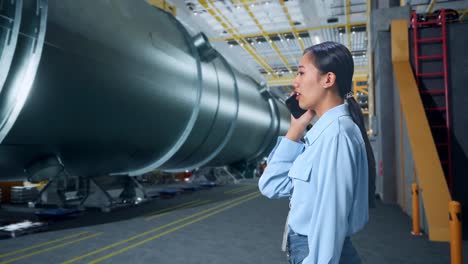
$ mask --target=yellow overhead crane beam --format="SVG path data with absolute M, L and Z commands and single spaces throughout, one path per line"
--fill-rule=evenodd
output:
M 234 28 L 227 18 L 223 16 L 222 12 L 217 8 L 211 0 L 199 0 L 199 2 L 211 16 L 217 20 L 232 36 L 234 38 L 229 38 L 236 40 L 255 60 L 269 73 L 273 76 L 275 76 L 275 74 L 271 67 L 265 62 L 263 60 L 254 50 L 250 43 L 233 31 L 235 30 L 231 29 Z M 208 1 L 213 8 L 212 10 L 208 5 Z M 227 22 L 225 23 L 221 17 Z M 215 8 L 216 12 L 213 11 Z M 229 28 L 228 23 L 230 26 Z
M 345 5 L 346 13 L 346 25 L 347 43 L 348 48 L 351 52 L 351 36 L 350 32 L 351 26 L 350 19 L 351 7 L 351 2 L 350 0 L 346 0 L 346 7 Z
M 355 71 L 354 74 L 355 77 L 358 78 L 356 77 L 361 77 L 365 76 L 367 79 L 368 72 L 366 71 Z
M 324 29 L 337 28 L 342 28 L 347 26 L 347 24 L 337 24 L 335 25 L 331 25 L 312 27 L 299 29 L 295 30 L 299 33 L 311 31 L 315 31 Z M 287 34 L 291 34 L 292 33 L 289 29 L 285 31 L 279 31 L 265 32 L 269 35 Z M 211 38 L 208 40 L 213 41 L 226 41 L 233 40 L 233 38 L 231 37 L 223 37 L 219 38 Z M 238 35 L 238 37 L 245 38 L 249 38 L 262 37 L 262 35 L 256 34 L 247 34 L 243 35 Z M 364 22 L 358 22 L 354 23 L 349 23 L 349 26 L 364 26 L 368 25 Z
M 270 55 L 272 56 L 264 56 L 263 59 L 267 62 L 278 61 L 279 59 L 279 57 L 275 55 Z M 302 55 L 302 53 L 300 54 L 299 53 L 296 55 L 300 56 L 298 55 Z M 290 56 L 294 56 L 294 54 L 292 55 L 288 55 Z
M 429 5 L 427 9 L 426 8 L 426 13 L 431 13 L 434 8 L 436 3 L 437 3 L 437 0 L 432 0 Z
M 253 20 L 259 29 L 262 33 L 262 36 L 268 41 L 279 57 L 290 73 L 292 73 L 293 72 L 291 67 L 288 61 L 282 54 L 275 43 L 273 42 L 265 31 L 263 27 L 255 16 L 250 9 L 248 5 L 245 4 L 246 0 L 241 0 L 245 9 L 249 15 Z
M 267 85 L 270 86 L 291 86 L 295 78 L 294 74 L 293 76 L 284 76 L 275 78 L 271 78 L 267 79 Z M 361 80 L 368 80 L 368 74 L 366 65 L 361 67 L 356 67 L 355 69 L 353 81 L 356 80 L 360 81 Z M 363 69 L 365 71 L 359 71 L 359 69 Z M 366 95 L 369 92 L 365 91 Z
M 272 78 L 268 79 L 267 82 L 268 86 L 291 86 L 295 78 L 295 76 L 282 76 L 284 77 Z M 353 79 L 353 83 L 356 81 L 367 81 L 367 77 L 362 75 L 354 77 Z M 368 90 L 361 89 L 361 87 L 358 87 L 358 91 L 368 94 Z M 363 72 L 357 72 L 354 74 L 365 73 Z
M 356 100 L 357 102 L 358 100 L 358 93 L 362 93 L 368 95 L 368 78 L 366 77 L 354 77 L 353 80 L 353 95 Z M 368 115 L 369 113 L 369 96 L 368 98 L 368 105 L 367 110 L 365 110 L 361 108 L 361 110 L 364 115 Z M 364 85 L 360 83 L 365 82 L 366 84 Z
M 170 13 L 174 16 L 176 16 L 176 8 L 175 6 L 168 3 L 167 1 L 163 0 L 146 0 L 146 2 L 162 10 L 166 11 Z
M 292 86 L 292 83 L 295 77 L 293 76 L 284 76 L 282 77 L 274 78 L 270 78 L 267 80 L 267 84 L 269 87 L 276 86 Z
M 465 17 L 468 13 L 468 10 L 461 10 L 463 11 L 459 12 L 460 14 L 459 18 L 460 22 L 463 22 Z
M 298 42 L 301 48 L 301 50 L 303 50 L 305 49 L 304 44 L 299 34 L 295 28 L 295 26 L 292 20 L 287 7 L 286 6 L 284 2 L 284 0 L 280 0 L 280 3 L 287 18 L 292 30 L 294 35 Z
M 372 127 L 372 117 L 373 117 L 375 112 L 374 97 L 374 92 L 375 90 L 373 86 L 374 80 L 373 82 L 374 77 L 373 70 L 374 66 L 373 65 L 373 54 L 372 52 L 368 52 L 367 56 L 368 60 L 368 87 L 369 94 L 368 95 L 368 103 L 369 115 L 371 118 L 369 118 L 369 127 Z M 368 51 L 371 51 L 371 37 L 372 39 L 370 28 L 370 18 L 371 6 L 371 2 L 370 0 L 366 0 L 366 9 L 367 23 L 366 30 Z

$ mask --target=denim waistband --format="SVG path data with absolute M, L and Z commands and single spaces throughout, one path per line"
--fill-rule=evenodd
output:
M 289 225 L 289 234 L 292 235 L 296 235 L 298 236 L 307 238 L 307 235 L 305 235 L 295 232 Z M 346 236 L 345 239 L 346 241 L 346 239 L 350 239 L 350 236 Z
M 289 226 L 289 234 L 294 235 L 300 236 L 307 237 L 307 235 L 300 234 L 296 232 Z

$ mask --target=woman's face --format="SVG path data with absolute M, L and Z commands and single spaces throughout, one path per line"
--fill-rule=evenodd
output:
M 298 73 L 296 77 L 293 82 L 293 86 L 295 87 L 295 92 L 299 94 L 296 98 L 299 102 L 299 106 L 303 109 L 308 109 L 315 110 L 318 104 L 325 94 L 325 90 L 327 90 L 323 87 L 324 77 L 320 73 L 320 72 L 314 65 L 311 58 L 310 54 L 305 54 L 300 61 L 298 68 Z

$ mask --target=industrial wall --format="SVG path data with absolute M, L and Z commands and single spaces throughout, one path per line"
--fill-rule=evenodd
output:
M 394 141 L 395 137 L 393 127 L 395 122 L 394 120 L 393 99 L 393 78 L 391 58 L 390 33 L 389 29 L 390 23 L 393 19 L 409 19 L 410 11 L 409 7 L 396 7 L 373 10 L 371 20 L 371 43 L 373 54 L 375 98 L 375 114 L 377 122 L 376 150 L 377 154 L 376 159 L 377 170 L 376 185 L 376 190 L 377 194 L 384 202 L 393 203 L 397 202 L 396 190 L 395 153 L 395 146 Z
M 452 120 L 452 151 L 453 159 L 452 161 L 454 181 L 453 198 L 462 203 L 462 212 L 468 212 L 468 177 L 467 173 L 468 163 L 468 127 L 465 125 L 468 124 L 468 117 L 466 114 L 468 103 L 468 57 L 466 54 L 466 47 L 468 40 L 468 23 L 463 24 L 453 24 L 449 26 L 448 34 L 449 52 L 449 80 Z M 463 223 L 464 229 L 464 239 L 468 239 L 468 218 L 465 217 Z
M 374 77 L 377 124 L 377 167 L 382 169 L 378 172 L 376 182 L 377 192 L 384 202 L 398 203 L 404 212 L 411 216 L 411 184 L 417 180 L 413 165 L 412 151 L 408 139 L 404 120 L 402 120 L 400 109 L 399 95 L 394 83 L 391 58 L 390 21 L 394 19 L 408 19 L 409 26 L 410 9 L 406 7 L 375 10 L 372 15 L 372 43 L 374 62 Z M 466 46 L 468 23 L 447 24 L 448 61 L 449 81 L 449 94 L 452 130 L 452 160 L 454 184 L 452 198 L 462 203 L 463 211 L 468 211 L 468 180 L 465 174 L 468 162 L 467 156 L 468 150 L 467 127 L 462 124 L 468 124 L 468 118 L 464 113 L 468 104 L 468 92 L 465 85 L 468 81 L 468 59 L 466 55 L 462 55 Z M 421 218 L 421 225 L 423 229 L 427 228 L 423 204 L 420 198 Z M 425 72 L 438 70 L 436 64 L 426 66 Z M 424 47 L 429 54 L 440 54 L 440 51 L 433 50 L 429 47 Z M 435 98 L 433 103 L 437 106 L 444 106 L 440 98 Z M 468 234 L 468 229 L 464 228 L 464 240 Z M 432 49 L 440 49 L 440 45 L 433 45 Z M 467 226 L 468 222 L 464 217 L 464 225 Z M 422 34 L 436 34 L 434 31 Z M 411 50 L 413 43 L 409 43 Z M 408 39 L 412 40 L 412 34 Z
M 466 170 L 468 162 L 467 154 L 468 152 L 468 141 L 466 135 L 468 135 L 468 128 L 463 125 L 468 123 L 468 116 L 465 114 L 468 103 L 468 92 L 466 88 L 466 83 L 468 83 L 468 57 L 464 53 L 468 37 L 466 33 L 468 29 L 468 23 L 453 23 L 447 25 L 447 46 L 448 66 L 449 100 L 451 132 L 452 150 L 452 170 L 453 184 L 452 199 L 458 201 L 462 204 L 462 212 L 468 211 L 468 180 L 466 177 Z M 420 51 L 428 55 L 442 54 L 441 44 L 420 45 Z M 443 78 L 424 79 L 423 84 L 427 89 L 443 88 Z M 421 65 L 425 67 L 424 72 L 435 72 L 442 71 L 441 63 L 434 61 L 427 63 Z M 441 28 L 432 28 L 421 31 L 419 37 L 436 37 L 441 35 Z M 430 103 L 435 107 L 445 107 L 444 96 L 433 96 Z M 411 58 L 414 68 L 413 49 L 413 38 L 409 37 L 410 41 Z M 437 118 L 444 122 L 445 118 L 445 114 L 440 114 L 437 116 L 431 116 L 431 118 Z M 411 201 L 408 197 L 406 200 L 406 207 L 411 206 Z M 464 238 L 468 238 L 468 229 L 464 228 Z M 442 150 L 439 155 L 443 159 L 446 154 Z M 467 218 L 463 218 L 465 227 L 468 223 Z M 406 197 L 410 196 L 410 186 L 406 185 L 409 193 Z M 412 165 L 407 163 L 408 171 Z M 409 34 L 413 35 L 413 30 L 409 30 Z

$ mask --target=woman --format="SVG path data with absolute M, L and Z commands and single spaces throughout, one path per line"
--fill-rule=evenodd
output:
M 308 110 L 297 120 L 292 115 L 290 128 L 285 136 L 279 138 L 277 144 L 268 158 L 268 164 L 259 181 L 259 188 L 262 194 L 270 198 L 290 197 L 290 210 L 288 218 L 289 233 L 288 240 L 290 262 L 307 264 L 338 263 L 360 263 L 359 255 L 353 247 L 349 237 L 364 227 L 368 220 L 368 207 L 374 192 L 375 163 L 370 143 L 365 130 L 361 109 L 352 96 L 352 80 L 354 65 L 351 54 L 345 46 L 332 42 L 325 42 L 306 49 L 298 67 L 298 74 L 293 83 L 295 94 L 301 108 Z M 316 114 L 318 120 L 301 141 L 306 127 Z

